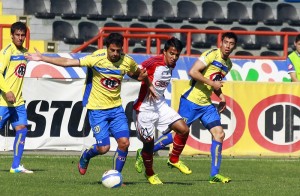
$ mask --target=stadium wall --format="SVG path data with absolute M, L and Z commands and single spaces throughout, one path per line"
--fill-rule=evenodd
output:
M 300 123 L 299 107 L 300 103 L 298 93 L 300 89 L 295 83 L 290 83 L 290 78 L 285 67 L 285 61 L 257 60 L 243 60 L 233 59 L 234 67 L 225 79 L 229 81 L 224 84 L 224 92 L 228 99 L 228 111 L 222 115 L 222 122 L 225 126 L 226 138 L 224 154 L 229 155 L 298 156 L 300 152 Z M 41 62 L 28 62 L 23 93 L 27 106 L 30 131 L 26 143 L 25 149 L 32 150 L 81 150 L 95 142 L 86 120 L 86 113 L 80 104 L 86 69 L 75 67 L 64 68 Z M 197 57 L 180 57 L 173 74 L 173 82 L 169 87 L 165 95 L 169 103 L 175 108 L 178 103 L 178 98 L 189 78 L 188 71 Z M 129 121 L 131 141 L 130 151 L 134 151 L 142 146 L 141 142 L 137 139 L 132 113 L 132 104 L 138 93 L 139 83 L 125 77 L 122 87 L 123 106 Z M 188 155 L 195 154 L 205 154 L 210 151 L 203 147 L 210 143 L 210 137 L 207 131 L 198 131 L 202 128 L 200 124 L 192 126 L 192 131 L 189 141 L 193 140 L 194 144 L 189 143 L 184 153 Z M 0 130 L 0 151 L 12 150 L 14 133 L 11 127 Z M 78 58 L 87 55 L 82 53 L 72 54 L 64 53 L 62 54 L 44 54 L 51 56 L 62 56 L 72 58 Z M 139 64 L 150 56 L 148 55 L 131 55 Z M 273 135 L 274 141 L 265 134 L 264 129 L 269 129 Z M 117 147 L 115 142 L 112 138 L 112 152 Z M 171 86 L 175 89 L 176 94 L 171 95 Z M 245 124 L 240 125 L 241 121 L 242 116 Z M 267 118 L 266 114 L 270 114 L 272 118 Z

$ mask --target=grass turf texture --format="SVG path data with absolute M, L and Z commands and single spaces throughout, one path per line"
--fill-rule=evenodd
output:
M 224 157 L 221 170 L 221 174 L 230 176 L 233 180 L 228 184 L 209 184 L 208 180 L 210 167 L 210 158 L 202 157 L 182 157 L 182 159 L 194 172 L 190 175 L 181 174 L 177 169 L 171 169 L 167 167 L 167 157 L 163 156 L 155 156 L 154 163 L 154 168 L 163 182 L 163 185 L 150 185 L 146 180 L 144 175 L 136 172 L 134 167 L 135 157 L 129 157 L 123 170 L 123 178 L 126 186 L 121 188 L 111 189 L 105 188 L 100 181 L 103 173 L 112 167 L 112 156 L 99 156 L 91 160 L 86 175 L 82 176 L 78 173 L 77 164 L 80 156 L 31 155 L 24 154 L 22 162 L 25 163 L 25 167 L 34 171 L 34 174 L 10 174 L 9 172 L 12 156 L 0 154 L 0 195 L 103 195 L 166 195 L 170 195 L 174 196 L 179 195 L 248 195 L 299 195 L 300 191 L 300 162 L 299 158 L 286 158 L 282 159 L 276 158 L 240 158 Z

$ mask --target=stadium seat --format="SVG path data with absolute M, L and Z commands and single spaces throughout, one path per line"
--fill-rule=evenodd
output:
M 260 56 L 279 56 L 279 54 L 275 52 L 271 51 L 262 51 L 260 54 Z
M 206 39 L 205 37 L 206 42 L 212 45 L 213 46 L 217 46 L 217 34 L 206 34 Z M 222 28 L 217 26 L 210 26 L 206 27 L 206 30 L 222 30 Z
M 130 38 L 129 41 L 129 46 L 133 46 L 137 43 L 139 43 L 143 45 L 144 46 L 146 46 L 146 38 Z M 134 23 L 129 26 L 131 28 L 149 28 L 144 24 L 138 23 Z M 138 32 L 134 31 L 136 32 L 131 32 L 129 33 L 136 34 L 150 34 L 147 32 Z M 150 41 L 154 43 L 151 43 L 151 46 L 155 46 L 155 40 Z
M 260 45 L 255 43 L 255 39 L 253 39 L 251 35 L 238 35 L 238 39 L 237 46 L 241 46 L 242 48 L 246 50 L 249 49 L 253 50 L 258 49 L 262 48 L 261 47 Z M 242 27 L 232 27 L 231 30 L 238 31 L 246 31 L 248 30 Z
M 138 48 L 133 48 L 132 53 L 140 53 L 145 54 L 147 52 L 146 48 L 136 47 Z
M 294 45 L 295 37 L 297 36 L 288 36 L 288 46 L 293 49 L 294 49 Z M 283 28 L 279 31 L 286 32 L 299 32 L 295 29 L 290 27 L 285 27 Z M 284 43 L 283 39 L 284 39 L 282 35 L 281 37 L 281 43 Z
M 148 10 L 147 5 L 143 0 L 127 0 L 127 4 L 126 2 L 127 8 L 127 15 L 133 18 L 136 18 L 140 21 L 147 22 L 157 22 L 158 19 L 157 18 L 150 15 Z
M 173 27 L 169 25 L 165 24 L 157 24 L 155 27 L 155 28 L 160 29 L 173 29 Z M 171 37 L 177 37 L 176 34 L 177 33 L 163 32 L 158 32 L 155 34 L 166 34 L 170 36 Z M 161 44 L 165 44 L 165 41 L 167 40 L 163 40 L 162 39 Z
M 203 24 L 208 23 L 208 19 L 204 19 L 200 17 L 197 6 L 192 2 L 190 1 L 179 1 L 177 4 L 177 16 L 183 18 L 184 20 L 188 20 L 190 23 L 194 23 Z
M 121 2 L 117 0 L 102 0 L 101 4 L 102 8 L 102 15 L 104 15 L 108 17 L 110 17 L 114 20 L 119 21 L 131 21 L 132 19 L 132 17 L 125 15 L 123 10 Z
M 203 53 L 199 50 L 195 49 L 191 49 L 190 53 L 192 54 L 190 55 L 200 55 Z M 187 50 L 185 50 L 184 54 L 187 54 Z
M 204 34 L 194 33 L 193 32 L 191 39 L 191 43 L 192 47 L 197 48 L 210 48 L 211 46 L 211 44 L 206 42 Z M 186 46 L 187 38 L 187 34 L 185 33 L 180 33 L 180 39 L 184 46 Z M 184 25 L 179 28 L 183 29 L 198 29 L 197 27 L 190 25 Z
M 53 13 L 49 13 L 46 8 L 45 4 L 43 0 L 24 0 L 24 15 L 33 15 L 37 18 L 48 19 L 53 19 L 55 18 L 55 14 Z
M 256 35 L 255 38 L 255 42 L 260 44 L 262 46 L 266 47 L 271 50 L 283 50 L 283 44 L 280 43 L 278 37 L 279 36 L 269 35 Z M 258 27 L 254 30 L 259 31 L 274 31 L 270 28 L 266 27 Z
M 233 21 L 237 21 L 240 23 L 238 24 L 247 25 L 257 25 L 258 22 L 257 21 L 250 18 L 248 13 L 247 8 L 243 3 L 235 2 L 229 2 L 227 5 L 227 9 L 228 11 L 227 13 L 228 17 L 226 18 L 233 20 Z
M 300 22 L 298 12 L 297 14 L 297 9 L 291 4 L 283 3 L 281 3 L 277 5 L 277 13 L 278 19 L 282 20 L 282 21 L 287 23 L 292 26 L 300 26 Z
M 53 24 L 53 38 L 52 36 L 53 41 L 63 41 L 67 44 L 76 44 L 76 45 L 85 43 L 83 42 L 85 41 L 81 38 L 77 38 L 75 34 L 74 30 L 71 24 L 65 21 L 54 21 Z
M 209 1 L 204 1 L 202 5 L 202 17 L 205 19 L 207 19 L 214 22 L 216 24 L 231 24 L 234 22 L 230 19 L 226 19 L 223 11 L 221 5 L 220 6 L 217 2 Z
M 104 23 L 103 27 L 122 27 L 122 25 L 118 23 L 112 22 L 107 22 L 105 23 Z M 120 31 L 106 30 L 105 33 L 110 33 L 115 32 L 120 33 Z
M 278 26 L 282 25 L 283 22 L 281 20 L 277 19 L 275 19 L 271 6 L 265 3 L 254 3 L 252 7 L 252 11 L 253 19 L 258 21 L 261 22 L 262 22 L 266 25 L 271 25 Z
M 183 18 L 179 17 L 176 17 L 176 16 L 173 9 L 172 5 L 167 1 L 163 0 L 154 0 L 152 3 L 152 16 L 156 17 L 160 19 L 163 19 L 165 23 L 166 22 L 175 23 L 179 23 L 183 22 Z
M 97 9 L 97 6 L 94 0 L 76 0 L 76 13 L 82 15 L 80 16 L 85 16 L 87 19 L 92 20 L 105 20 L 108 18 L 105 16 L 100 14 Z
M 93 23 L 89 22 L 87 22 L 83 21 L 85 22 L 80 22 L 78 25 L 78 38 L 82 38 L 85 41 L 87 41 L 91 39 L 97 35 L 99 31 L 99 29 L 97 25 Z M 98 42 L 94 43 L 92 44 L 98 44 L 96 43 Z
M 81 53 L 92 53 L 97 50 L 98 50 L 98 48 L 91 46 L 89 46 L 81 50 Z
M 236 51 L 235 54 L 237 56 L 254 56 L 251 52 L 247 51 Z
M 73 8 L 72 10 L 71 2 L 70 4 L 69 0 L 50 0 L 50 12 L 53 13 L 58 16 L 61 16 L 62 19 L 66 19 L 75 20 L 81 19 L 81 15 L 79 14 L 74 13 Z

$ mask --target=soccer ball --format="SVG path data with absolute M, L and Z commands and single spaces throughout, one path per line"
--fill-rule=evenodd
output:
M 110 188 L 116 188 L 121 186 L 123 182 L 122 174 L 116 170 L 109 170 L 105 172 L 104 173 L 102 176 L 102 183 L 105 187 Z

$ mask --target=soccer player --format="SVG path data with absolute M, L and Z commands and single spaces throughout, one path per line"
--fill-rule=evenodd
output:
M 143 80 L 149 87 L 149 91 L 153 98 L 156 97 L 153 86 L 151 84 L 148 78 L 146 70 L 139 69 L 137 63 L 129 56 L 122 52 L 123 42 L 123 36 L 118 33 L 112 33 L 106 38 L 105 43 L 107 49 L 100 49 L 92 54 L 79 59 L 71 59 L 60 57 L 57 58 L 44 56 L 38 51 L 27 56 L 28 60 L 43 61 L 64 67 L 73 66 L 87 66 L 87 73 L 83 98 L 83 106 L 87 108 L 87 112 L 96 143 L 82 153 L 78 165 L 79 174 L 83 175 L 86 173 L 90 159 L 98 155 L 102 155 L 108 152 L 110 148 L 110 141 L 109 136 L 110 134 L 116 139 L 118 146 L 113 159 L 113 169 L 117 170 L 121 172 L 124 166 L 128 152 L 129 142 L 129 129 L 127 119 L 122 105 L 122 101 L 120 95 L 122 78 L 126 73 L 132 78 L 141 81 Z
M 193 65 L 189 72 L 191 78 L 188 89 L 182 94 L 180 101 L 178 113 L 184 118 L 189 127 L 195 120 L 199 119 L 205 127 L 209 130 L 212 135 L 211 156 L 212 157 L 211 164 L 211 170 L 209 180 L 210 183 L 227 183 L 232 180 L 228 177 L 223 176 L 219 173 L 222 157 L 222 144 L 225 137 L 225 134 L 221 125 L 220 114 L 226 107 L 226 101 L 221 89 L 223 85 L 222 80 L 232 67 L 232 63 L 229 56 L 236 47 L 237 39 L 237 35 L 231 32 L 227 32 L 222 35 L 222 40 L 220 48 L 207 50 L 200 57 Z M 166 135 L 163 135 L 155 141 L 154 152 L 162 149 L 173 141 L 172 133 L 171 132 Z M 220 102 L 217 109 L 212 103 L 210 97 L 213 91 L 220 99 Z M 136 165 L 140 164 L 142 162 L 137 158 Z
M 138 98 L 134 104 L 134 108 L 136 111 L 136 116 L 137 120 L 136 125 L 139 139 L 143 142 L 143 148 L 138 150 L 137 153 L 135 168 L 141 174 L 143 164 L 144 162 L 145 170 L 145 176 L 151 184 L 163 184 L 153 169 L 153 159 L 154 137 L 154 133 L 156 129 L 162 132 L 170 128 L 175 132 L 172 152 L 167 163 L 171 167 L 175 167 L 185 174 L 191 174 L 192 172 L 183 162 L 178 159 L 184 147 L 189 134 L 189 129 L 188 127 L 180 115 L 167 105 L 165 100 L 164 93 L 171 79 L 172 73 L 183 47 L 182 43 L 178 39 L 174 37 L 166 41 L 162 55 L 152 57 L 142 63 L 142 68 L 146 69 L 150 79 L 159 98 L 154 101 L 148 99 L 149 90 L 146 84 L 142 82 Z
M 0 94 L 1 92 L 0 101 L 0 128 L 3 128 L 7 122 L 9 120 L 13 128 L 16 132 L 13 148 L 13 161 L 10 169 L 10 173 L 32 173 L 34 172 L 26 169 L 20 164 L 24 149 L 25 141 L 27 133 L 27 114 L 24 101 L 22 94 L 23 81 L 26 69 L 27 60 L 25 59 L 24 54 L 28 50 L 22 46 L 26 38 L 27 28 L 25 24 L 21 22 L 16 22 L 11 25 L 11 36 L 12 42 L 2 49 L 0 53 Z
M 300 82 L 300 34 L 298 34 L 295 39 L 294 44 L 295 48 L 295 52 L 294 50 L 291 54 L 290 53 L 286 61 L 287 65 L 288 72 L 290 75 L 292 83 L 293 82 Z

